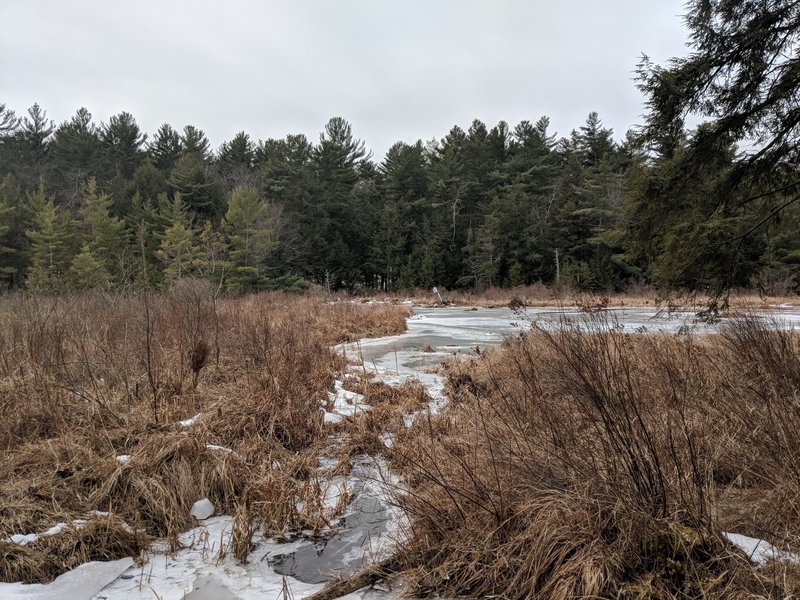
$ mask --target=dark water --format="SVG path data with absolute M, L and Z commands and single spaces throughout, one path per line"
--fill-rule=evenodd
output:
M 334 577 L 348 577 L 361 567 L 375 562 L 374 552 L 379 538 L 385 534 L 389 515 L 383 500 L 375 495 L 367 488 L 366 483 L 370 480 L 378 477 L 377 468 L 366 463 L 354 465 L 352 473 L 351 494 L 355 497 L 348 506 L 345 516 L 339 523 L 340 530 L 329 538 L 324 540 L 303 542 L 294 552 L 272 556 L 268 558 L 270 565 L 276 573 L 292 577 L 304 583 L 323 583 Z

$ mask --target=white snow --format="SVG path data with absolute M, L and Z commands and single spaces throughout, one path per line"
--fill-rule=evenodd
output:
M 57 535 L 66 530 L 71 526 L 63 522 L 59 522 L 40 534 L 31 533 L 29 534 L 13 534 L 4 540 L 9 542 L 24 545 L 35 542 L 42 536 L 50 536 Z M 91 510 L 86 513 L 87 517 L 92 518 L 102 518 L 109 517 L 110 513 L 105 511 Z M 86 525 L 88 519 L 74 519 L 70 525 L 78 530 Z M 127 530 L 132 532 L 133 530 L 126 522 L 121 525 Z
M 188 419 L 182 420 L 177 423 L 184 428 L 192 426 L 198 419 L 202 417 L 203 413 L 201 412 L 192 417 Z
M 372 407 L 365 403 L 363 395 L 343 388 L 344 382 L 340 380 L 334 380 L 334 392 L 329 392 L 327 403 L 323 402 L 323 418 L 325 423 L 337 423 L 346 417 L 353 417 L 360 411 L 370 410 Z M 332 410 L 328 411 L 326 406 L 333 406 Z
M 338 423 L 343 419 L 342 415 L 328 411 L 323 409 L 323 417 L 324 423 Z
M 232 449 L 225 447 L 213 444 L 206 444 L 206 449 L 214 451 L 219 451 L 236 455 L 236 454 Z
M 106 562 L 93 562 L 85 563 L 68 572 L 64 573 L 49 584 L 0 583 L 0 597 L 4 600 L 90 600 L 98 598 L 97 594 L 107 585 L 119 577 L 134 564 L 132 558 L 124 558 L 116 561 Z
M 765 565 L 768 561 L 772 560 L 794 562 L 800 563 L 800 557 L 788 552 L 779 549 L 764 540 L 750 537 L 735 533 L 726 532 L 722 534 L 733 544 L 742 550 L 748 557 L 751 561 L 759 566 Z
M 118 463 L 123 464 L 128 463 L 130 460 L 130 455 L 125 454 L 123 455 L 119 455 L 115 457 L 115 459 Z
M 259 600 L 280 598 L 284 587 L 284 578 L 273 571 L 266 559 L 269 554 L 290 552 L 293 544 L 279 544 L 257 536 L 254 540 L 256 547 L 246 565 L 239 565 L 231 555 L 230 547 L 233 518 L 228 516 L 218 516 L 204 521 L 202 525 L 179 536 L 179 541 L 185 547 L 173 555 L 152 555 L 143 567 L 130 567 L 122 578 L 118 578 L 95 596 L 95 600 L 184 600 L 187 596 L 193 600 L 207 598 L 217 600 Z M 286 577 L 286 585 L 295 598 L 302 598 L 321 589 L 321 584 L 305 584 Z M 214 595 L 190 594 L 195 591 L 209 587 Z
M 19 545 L 25 545 L 29 543 L 33 543 L 39 539 L 39 535 L 35 534 L 15 534 L 8 537 L 6 540 Z
M 207 519 L 215 514 L 215 508 L 213 503 L 206 497 L 195 502 L 192 507 L 190 513 L 193 516 L 199 521 Z
M 56 535 L 64 531 L 70 527 L 64 522 L 60 522 L 50 528 L 41 535 L 45 536 L 49 536 Z

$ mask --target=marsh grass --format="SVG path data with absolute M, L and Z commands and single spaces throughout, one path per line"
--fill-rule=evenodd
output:
M 733 322 L 718 336 L 621 335 L 599 316 L 590 316 L 580 328 L 567 322 L 559 331 L 534 330 L 481 355 L 447 364 L 446 373 L 451 402 L 445 410 L 396 437 L 392 466 L 404 475 L 408 488 L 397 499 L 410 515 L 412 523 L 404 555 L 412 592 L 425 595 L 519 598 L 618 597 L 626 598 L 787 597 L 800 591 L 797 566 L 778 563 L 759 571 L 721 535 L 727 530 L 763 538 L 788 551 L 800 550 L 797 461 L 800 444 L 800 344 L 796 333 L 776 330 L 752 317 Z
M 650 307 L 660 310 L 687 310 L 699 312 L 713 305 L 717 309 L 747 310 L 768 309 L 783 304 L 798 305 L 797 295 L 763 294 L 748 289 L 732 290 L 727 297 L 713 298 L 700 293 L 691 293 L 679 291 L 667 293 L 658 291 L 648 286 L 633 286 L 622 292 L 585 291 L 577 290 L 564 286 L 533 284 L 507 288 L 465 289 L 445 290 L 439 287 L 439 294 L 433 294 L 430 290 L 418 289 L 403 290 L 393 294 L 377 294 L 373 296 L 384 302 L 399 304 L 405 301 L 410 301 L 419 306 L 430 306 L 450 305 L 493 308 L 509 307 L 513 309 L 528 307 L 576 308 L 591 312 L 601 308 Z M 716 314 L 716 310 L 709 311 Z
M 276 535 L 290 528 L 322 529 L 325 525 L 315 472 L 318 449 L 328 436 L 320 408 L 335 375 L 344 367 L 344 360 L 332 350 L 334 344 L 370 335 L 396 334 L 404 330 L 407 308 L 384 305 L 363 305 L 275 293 L 218 301 L 209 288 L 195 282 L 182 282 L 169 294 L 144 297 L 96 294 L 43 297 L 13 294 L 0 297 L 0 580 L 45 582 L 86 560 L 137 556 L 156 536 L 168 539 L 177 550 L 177 534 L 197 524 L 189 512 L 195 500 L 210 498 L 218 513 L 235 515 L 233 552 L 243 560 L 256 528 Z M 110 513 L 106 519 L 90 518 L 82 528 L 71 528 L 23 546 L 6 540 L 13 534 L 43 533 L 56 524 L 84 520 L 91 510 Z

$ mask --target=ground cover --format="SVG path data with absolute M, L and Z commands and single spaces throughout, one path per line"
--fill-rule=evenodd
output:
M 198 499 L 208 499 L 218 513 L 236 516 L 232 545 L 238 558 L 246 558 L 255 529 L 277 536 L 291 529 L 318 530 L 327 525 L 316 468 L 318 449 L 328 439 L 323 406 L 346 360 L 332 349 L 335 343 L 402 332 L 409 309 L 401 306 L 369 305 L 274 293 L 220 301 L 208 287 L 187 281 L 167 295 L 118 296 L 102 294 L 44 297 L 15 294 L 0 298 L 0 581 L 46 582 L 86 561 L 139 556 L 155 538 L 165 538 L 173 550 L 180 548 L 179 534 L 198 524 L 191 510 Z

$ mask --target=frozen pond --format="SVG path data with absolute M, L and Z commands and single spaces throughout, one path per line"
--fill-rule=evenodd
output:
M 345 347 L 349 355 L 362 360 L 366 368 L 384 376 L 393 374 L 401 376 L 416 375 L 426 384 L 425 370 L 456 354 L 467 353 L 499 343 L 505 338 L 529 330 L 534 324 L 547 328 L 556 328 L 566 321 L 582 326 L 589 319 L 624 332 L 637 332 L 706 333 L 716 331 L 725 320 L 712 324 L 697 322 L 693 312 L 659 312 L 651 308 L 632 308 L 610 309 L 590 314 L 575 310 L 563 310 L 548 308 L 528 308 L 523 310 L 452 307 L 442 308 L 417 308 L 414 315 L 408 319 L 408 331 L 400 335 L 365 340 Z M 800 329 L 800 308 L 786 307 L 768 311 L 756 311 L 752 313 L 761 318 L 775 320 L 780 327 Z

